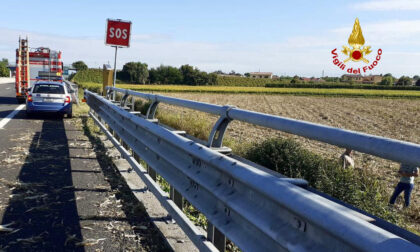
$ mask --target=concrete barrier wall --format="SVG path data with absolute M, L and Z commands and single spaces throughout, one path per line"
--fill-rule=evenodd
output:
M 14 83 L 15 82 L 15 78 L 13 76 L 12 78 L 6 77 L 0 77 L 0 84 L 10 83 Z

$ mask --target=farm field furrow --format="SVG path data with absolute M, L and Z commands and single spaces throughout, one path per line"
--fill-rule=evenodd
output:
M 301 88 L 285 87 L 277 88 L 255 87 L 233 86 L 199 86 L 177 85 L 150 85 L 128 84 L 117 84 L 117 88 L 129 89 L 137 91 L 146 92 L 184 93 L 186 92 L 193 93 L 208 93 L 231 94 L 252 94 L 291 95 L 314 96 L 348 97 L 378 97 L 401 98 L 420 99 L 420 91 L 412 90 L 387 90 L 339 88 Z M 102 85 L 98 83 L 88 82 L 80 82 L 80 84 L 86 88 L 101 89 Z
M 234 105 L 240 108 L 327 125 L 416 143 L 420 143 L 420 100 L 367 98 L 345 98 L 298 96 L 237 94 L 208 94 L 204 95 L 195 93 L 172 93 L 168 96 L 223 105 Z M 226 134 L 226 138 L 232 138 L 240 142 L 246 143 L 259 142 L 271 137 L 290 137 L 301 143 L 304 147 L 327 158 L 337 159 L 344 150 L 334 146 L 265 128 L 255 126 L 234 120 L 229 126 Z M 398 181 L 398 164 L 366 154 L 356 152 L 354 155 L 357 169 L 369 169 L 387 184 L 388 190 L 390 194 Z M 192 111 L 187 109 L 162 104 L 161 107 L 187 117 Z M 420 190 L 415 186 L 412 201 L 414 206 L 420 206 Z M 200 118 L 208 118 L 212 123 L 218 117 L 199 112 L 192 112 L 200 114 Z

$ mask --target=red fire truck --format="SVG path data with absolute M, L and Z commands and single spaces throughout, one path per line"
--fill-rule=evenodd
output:
M 19 102 L 24 102 L 26 98 L 26 94 L 29 88 L 38 80 L 57 81 L 62 81 L 63 64 L 60 51 L 54 51 L 44 47 L 34 48 L 29 48 L 28 43 L 28 39 L 23 39 L 19 38 L 19 47 L 16 51 L 16 80 L 15 84 L 16 92 L 16 97 Z

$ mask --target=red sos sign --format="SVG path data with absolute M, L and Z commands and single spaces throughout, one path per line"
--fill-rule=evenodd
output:
M 131 22 L 127 21 L 118 20 L 114 20 L 108 19 L 107 22 L 106 34 L 105 43 L 107 45 L 122 47 L 129 47 L 130 38 L 131 26 Z

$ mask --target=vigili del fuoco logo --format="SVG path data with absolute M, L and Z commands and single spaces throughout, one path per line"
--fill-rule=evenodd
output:
M 352 31 L 348 40 L 349 46 L 344 45 L 341 52 L 347 57 L 342 61 L 340 61 L 339 56 L 337 52 L 337 48 L 331 51 L 334 64 L 341 69 L 351 74 L 361 74 L 361 72 L 366 73 L 366 72 L 374 69 L 378 64 L 381 58 L 382 53 L 382 49 L 378 49 L 376 59 L 375 57 L 371 63 L 367 56 L 371 53 L 371 46 L 366 46 L 361 27 L 358 18 L 356 18 Z M 351 67 L 347 67 L 346 63 L 350 61 L 355 62 L 359 62 L 365 64 L 362 68 Z

